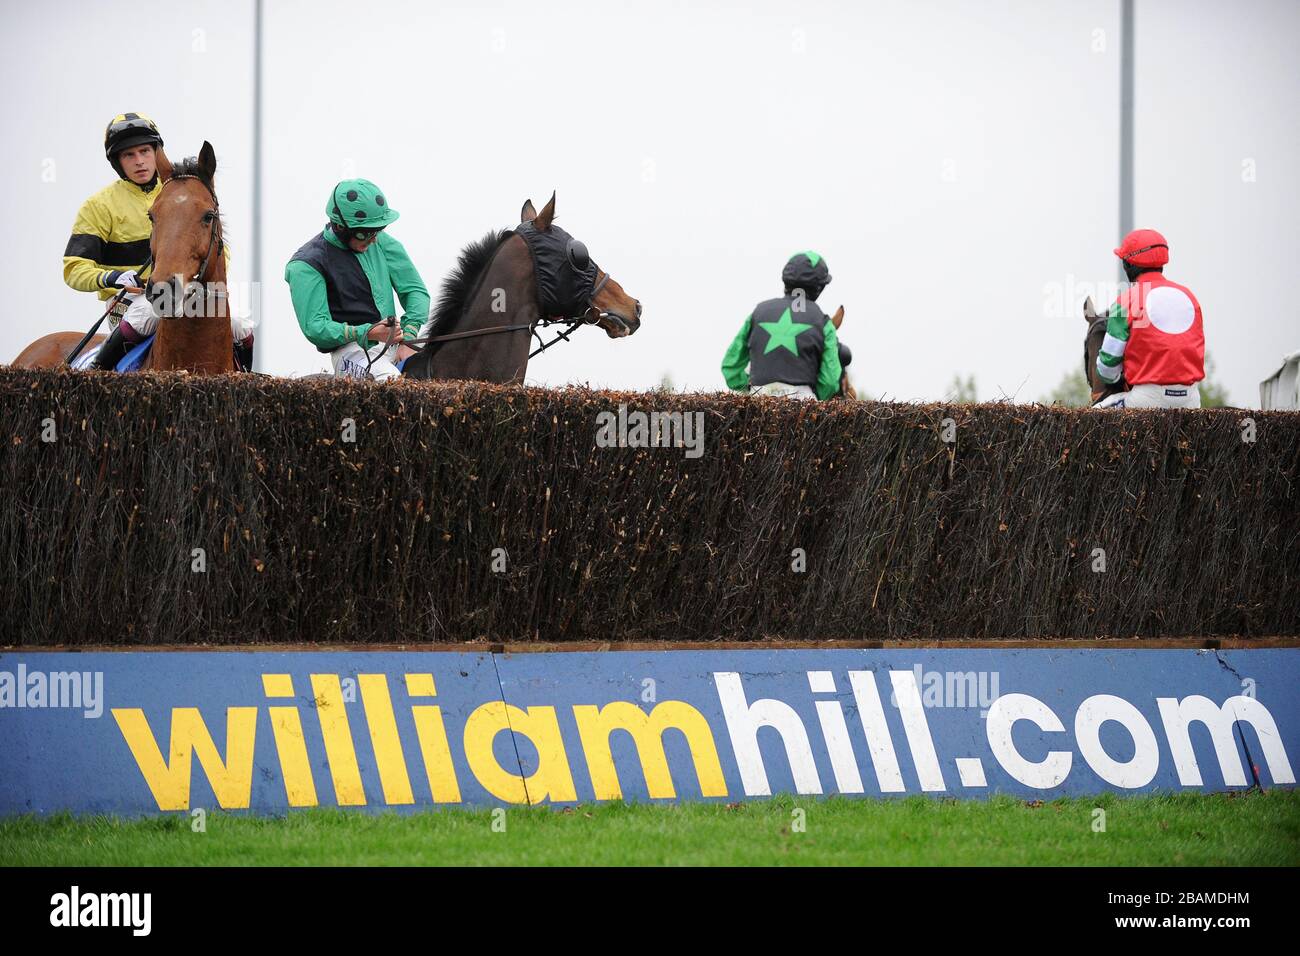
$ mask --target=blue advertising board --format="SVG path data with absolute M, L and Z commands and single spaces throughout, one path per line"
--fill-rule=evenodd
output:
M 743 800 L 783 793 L 881 798 L 914 794 L 979 798 L 1001 793 L 1041 799 L 1073 795 L 1292 787 L 1300 730 L 1300 650 L 730 650 L 499 654 L 450 652 L 209 652 L 13 653 L 0 655 L 0 815 L 60 812 L 142 815 L 207 808 L 277 815 L 307 806 L 394 810 L 604 801 Z

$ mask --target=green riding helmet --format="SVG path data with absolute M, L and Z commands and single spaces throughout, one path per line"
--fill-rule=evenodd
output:
M 399 218 L 399 213 L 388 205 L 387 198 L 376 184 L 366 179 L 348 179 L 339 183 L 332 192 L 326 207 L 327 216 L 332 223 L 348 229 L 377 229 L 385 227 Z

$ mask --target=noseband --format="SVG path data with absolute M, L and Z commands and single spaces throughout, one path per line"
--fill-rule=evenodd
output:
M 594 284 L 588 300 L 588 308 L 580 318 L 586 324 L 597 324 L 603 319 L 610 319 L 616 322 L 626 330 L 630 332 L 630 328 L 622 318 L 615 313 L 600 310 L 595 301 L 596 297 L 610 279 L 610 274 L 598 268 L 598 279 Z

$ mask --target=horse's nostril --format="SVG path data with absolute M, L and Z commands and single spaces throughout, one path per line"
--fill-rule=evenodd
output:
M 641 317 L 642 313 L 642 306 L 638 299 L 636 300 L 635 307 L 635 314 L 638 321 Z

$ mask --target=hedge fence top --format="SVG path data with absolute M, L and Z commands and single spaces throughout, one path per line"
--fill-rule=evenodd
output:
M 0 468 L 9 501 L 0 512 L 0 549 L 5 560 L 0 644 L 142 643 L 748 640 L 1280 636 L 1300 632 L 1300 414 L 1231 409 L 1104 412 L 1039 406 L 809 402 L 718 393 L 627 392 L 453 383 L 390 383 L 0 369 Z

